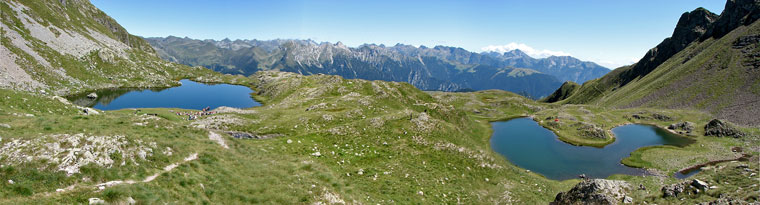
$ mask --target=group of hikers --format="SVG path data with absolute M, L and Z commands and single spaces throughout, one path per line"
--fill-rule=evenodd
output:
M 207 106 L 206 108 L 202 109 L 202 111 L 198 112 L 177 112 L 175 113 L 179 116 L 185 115 L 188 116 L 187 120 L 194 120 L 198 118 L 198 117 L 215 114 L 217 112 L 210 111 L 210 107 Z

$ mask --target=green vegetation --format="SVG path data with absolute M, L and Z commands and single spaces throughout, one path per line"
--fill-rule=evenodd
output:
M 571 81 L 566 81 L 568 82 L 563 83 L 560 88 L 550 95 L 542 99 L 541 98 L 541 102 L 550 102 L 548 103 L 557 102 L 566 99 L 574 94 L 580 87 L 581 86 L 576 83 Z
M 625 74 L 630 73 L 635 65 L 619 68 L 599 79 L 589 81 L 583 84 L 578 91 L 571 95 L 547 101 L 568 104 L 585 104 L 619 108 L 640 107 L 690 109 L 695 109 L 710 113 L 720 118 L 727 119 L 739 124 L 754 126 L 760 125 L 757 117 L 758 97 L 757 86 L 760 82 L 755 76 L 759 76 L 758 70 L 750 64 L 753 55 L 757 54 L 758 43 L 751 43 L 747 45 L 737 46 L 736 42 L 741 38 L 751 37 L 760 32 L 760 22 L 755 22 L 747 26 L 741 26 L 719 39 L 709 38 L 703 41 L 696 41 L 666 60 L 655 69 L 643 76 L 633 79 L 625 79 Z M 566 89 L 562 88 L 556 92 L 564 93 Z M 624 85 L 619 83 L 630 81 Z
M 78 109 L 46 97 L 26 94 L 22 92 L 3 90 L 2 103 L 9 105 L 1 110 L 0 122 L 10 125 L 10 129 L 0 128 L 3 141 L 26 140 L 63 133 L 102 136 L 122 135 L 132 141 L 155 142 L 157 146 L 149 157 L 134 164 L 105 168 L 92 164 L 80 168 L 80 173 L 69 176 L 43 161 L 4 166 L 2 181 L 15 180 L 15 184 L 2 183 L 4 203 L 22 203 L 34 201 L 47 201 L 61 203 L 84 203 L 88 198 L 95 197 L 110 201 L 122 201 L 128 198 L 147 203 L 177 202 L 250 203 L 309 203 L 334 199 L 367 203 L 408 202 L 429 203 L 465 201 L 471 202 L 508 201 L 516 203 L 544 203 L 552 200 L 555 194 L 568 188 L 577 181 L 571 180 L 558 183 L 511 165 L 506 159 L 491 151 L 488 142 L 491 133 L 488 122 L 522 116 L 533 116 L 537 119 L 559 115 L 560 125 L 552 128 L 563 140 L 571 141 L 577 131 L 572 125 L 576 121 L 596 124 L 606 130 L 623 123 L 643 123 L 661 126 L 687 119 L 692 120 L 699 126 L 704 125 L 710 117 L 697 111 L 684 111 L 648 109 L 610 109 L 591 106 L 557 105 L 539 103 L 509 92 L 493 90 L 467 93 L 421 92 L 409 84 L 377 81 L 347 80 L 334 76 L 302 76 L 290 73 L 260 72 L 247 80 L 259 94 L 255 96 L 264 106 L 242 111 L 213 115 L 194 121 L 187 121 L 173 114 L 178 109 L 144 109 L 136 114 L 133 110 L 108 111 L 100 115 L 82 115 Z M 696 128 L 696 143 L 685 148 L 655 147 L 637 150 L 625 163 L 654 169 L 666 173 L 706 161 L 734 156 L 729 147 L 758 144 L 756 137 L 744 139 L 701 137 L 701 130 Z M 118 185 L 99 191 L 93 185 L 112 180 L 141 180 L 160 171 L 164 166 L 179 162 L 192 153 L 198 153 L 198 159 L 182 163 L 174 170 L 161 174 L 152 182 Z M 244 132 L 259 135 L 278 134 L 274 138 L 262 140 L 233 139 L 225 131 Z M 637 177 L 625 176 L 626 180 L 658 187 L 673 179 L 660 182 L 651 181 L 651 177 Z M 630 118 L 631 113 L 649 117 L 655 112 L 672 118 L 666 121 Z M 210 131 L 221 133 L 229 149 L 225 149 L 207 136 Z M 741 128 L 756 136 L 760 131 L 754 128 Z M 70 191 L 54 192 L 72 185 L 76 187 Z M 659 194 L 650 192 L 637 200 Z M 147 117 L 145 113 L 156 113 L 157 117 Z M 163 154 L 169 147 L 173 155 Z M 30 113 L 35 117 L 19 117 Z
M 218 203 L 237 202 L 305 203 L 328 200 L 334 196 L 346 201 L 379 202 L 397 201 L 426 203 L 468 201 L 548 202 L 555 193 L 570 186 L 574 181 L 555 183 L 509 164 L 503 157 L 489 151 L 488 139 L 490 135 L 488 122 L 502 117 L 470 116 L 458 108 L 441 104 L 433 97 L 408 84 L 357 80 L 346 80 L 333 76 L 304 76 L 288 73 L 269 72 L 251 76 L 264 106 L 251 109 L 252 113 L 225 113 L 194 121 L 185 121 L 173 115 L 174 109 L 144 109 L 136 115 L 133 110 L 110 111 L 100 115 L 81 115 L 76 109 L 53 100 L 12 91 L 4 91 L 14 109 L 2 111 L 13 113 L 27 113 L 36 115 L 24 120 L 10 114 L 0 122 L 9 124 L 13 128 L 0 131 L 3 142 L 16 139 L 27 139 L 59 133 L 82 133 L 95 136 L 123 135 L 130 139 L 156 143 L 158 147 L 148 159 L 138 162 L 141 166 L 83 167 L 80 173 L 68 177 L 48 165 L 21 164 L 13 166 L 47 167 L 40 172 L 54 174 L 59 180 L 39 180 L 22 175 L 5 175 L 4 181 L 13 180 L 20 183 L 0 185 L 18 187 L 16 192 L 5 193 L 5 202 L 16 202 L 46 200 L 81 203 L 85 198 L 96 197 L 113 202 L 127 196 L 139 201 L 149 202 L 182 201 L 186 202 L 205 201 Z M 484 103 L 511 104 L 512 108 L 499 108 L 498 112 L 531 112 L 532 101 L 504 91 L 477 92 L 478 99 L 453 98 L 467 93 L 437 93 L 436 97 L 448 97 L 461 104 Z M 92 185 L 111 180 L 139 180 L 155 173 L 162 167 L 179 161 L 196 151 L 200 159 L 181 164 L 177 169 L 160 175 L 155 181 L 110 187 L 101 192 L 93 192 Z M 223 137 L 231 149 L 223 148 L 207 138 L 208 132 L 240 131 L 259 135 L 278 134 L 283 136 L 265 140 L 246 140 Z M 228 123 L 202 129 L 194 127 L 210 118 Z M 55 193 L 55 189 L 76 185 L 74 190 Z M 41 103 L 28 105 L 16 100 L 24 98 Z M 46 126 L 52 127 L 39 133 L 27 131 Z M 170 156 L 160 153 L 170 147 L 174 153 Z M 145 113 L 156 113 L 159 117 L 147 119 Z M 51 114 L 47 110 L 63 111 Z
M 662 199 L 659 188 L 680 181 L 668 176 L 681 169 L 718 160 L 733 159 L 743 154 L 751 155 L 752 162 L 757 162 L 760 131 L 757 127 L 738 126 L 747 136 L 740 138 L 705 137 L 703 127 L 714 117 L 710 114 L 735 106 L 729 99 L 745 100 L 748 94 L 730 91 L 749 89 L 756 95 L 758 87 L 751 78 L 756 70 L 742 71 L 742 64 L 752 60 L 740 53 L 759 51 L 757 42 L 736 50 L 733 42 L 741 37 L 758 33 L 758 23 L 741 27 L 721 38 L 693 43 L 647 75 L 634 79 L 622 78 L 633 66 L 617 69 L 606 77 L 579 85 L 568 82 L 550 98 L 561 103 L 551 104 L 534 101 L 510 92 L 495 90 L 472 92 L 424 92 L 407 83 L 348 79 L 327 75 L 304 76 L 292 73 L 267 71 L 248 76 L 224 75 L 199 67 L 190 67 L 162 61 L 143 40 L 129 34 L 112 19 L 86 1 L 0 1 L 2 24 L 0 45 L 16 58 L 14 64 L 41 86 L 19 83 L 0 90 L 0 204 L 60 203 L 83 204 L 96 197 L 110 203 L 205 203 L 234 204 L 247 203 L 305 204 L 320 203 L 489 204 L 493 203 L 542 204 L 553 200 L 556 194 L 573 186 L 578 180 L 554 181 L 514 165 L 490 149 L 490 122 L 518 117 L 531 117 L 567 143 L 600 147 L 615 141 L 610 129 L 628 123 L 650 124 L 660 127 L 686 121 L 694 123 L 696 129 L 684 135 L 696 142 L 686 147 L 656 146 L 638 149 L 620 162 L 630 166 L 646 168 L 653 176 L 616 175 L 609 178 L 646 186 L 647 190 L 628 190 L 636 203 L 692 203 L 716 200 L 722 195 L 752 202 L 757 200 L 757 163 L 729 162 L 706 167 L 694 176 L 717 186 L 704 194 Z M 247 109 L 220 108 L 219 113 L 190 121 L 174 113 L 188 110 L 165 108 L 88 112 L 54 95 L 65 95 L 112 87 L 169 87 L 186 78 L 202 82 L 225 83 L 248 86 L 257 91 L 252 96 L 264 106 Z M 33 36 L 27 27 L 34 21 L 58 38 L 75 32 L 96 43 L 97 48 L 80 55 L 68 54 Z M 651 92 L 670 89 L 674 82 L 690 82 L 678 92 L 659 98 Z M 531 70 L 503 69 L 491 76 L 530 76 Z M 128 49 L 109 48 L 97 32 L 128 45 Z M 235 139 L 229 133 L 246 134 L 264 139 Z M 457 65 L 455 69 L 472 71 L 477 68 Z M 683 101 L 694 102 L 693 106 L 679 106 Z M 740 79 L 736 82 L 722 83 L 723 79 Z M 19 20 L 22 13 L 32 20 Z M 658 107 L 679 107 L 683 109 L 662 109 Z M 704 80 L 691 82 L 695 75 Z M 289 57 L 284 64 L 295 64 Z M 632 80 L 622 87 L 619 82 Z

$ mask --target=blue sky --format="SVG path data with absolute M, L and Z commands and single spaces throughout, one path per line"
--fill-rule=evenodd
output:
M 666 0 L 617 1 L 597 0 L 572 1 L 560 0 L 502 1 L 394 0 L 372 1 L 324 0 L 282 0 L 268 1 L 246 0 L 128 0 L 92 0 L 93 4 L 114 18 L 132 34 L 148 37 L 164 37 L 170 35 L 200 39 L 256 39 L 265 40 L 281 38 L 312 39 L 319 42 L 326 41 L 334 43 L 340 41 L 349 46 L 356 46 L 366 43 L 393 45 L 397 43 L 428 46 L 443 45 L 461 47 L 474 52 L 489 50 L 502 51 L 520 47 L 534 57 L 544 57 L 548 55 L 569 55 L 585 60 L 590 60 L 611 68 L 637 61 L 648 50 L 670 35 L 681 14 L 699 7 L 703 7 L 719 15 L 726 1 L 718 0 Z

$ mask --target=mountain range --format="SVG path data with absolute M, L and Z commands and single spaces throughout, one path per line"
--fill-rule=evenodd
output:
M 573 81 L 581 83 L 601 76 L 607 73 L 608 69 L 591 62 L 585 62 L 569 56 L 555 56 L 539 59 L 533 58 L 519 50 L 502 53 L 474 53 L 461 48 L 442 46 L 430 47 L 398 44 L 390 47 L 384 45 L 366 44 L 353 48 L 340 43 L 318 43 L 311 40 L 220 40 L 200 40 L 170 36 L 163 38 L 145 38 L 163 59 L 193 66 L 201 66 L 223 73 L 249 75 L 261 70 L 278 70 L 306 74 L 324 74 L 339 75 L 346 78 L 407 82 L 423 90 L 455 91 L 472 90 L 501 89 L 536 98 L 546 96 L 560 86 L 563 81 Z
M 671 37 L 664 40 L 635 64 L 615 69 L 605 75 L 590 72 L 599 66 L 569 57 L 532 58 L 517 50 L 504 53 L 473 53 L 460 48 L 368 45 L 351 48 L 339 43 L 318 43 L 306 40 L 197 40 L 173 37 L 147 39 L 132 35 L 87 0 L 0 0 L 0 204 L 336 204 L 712 204 L 757 204 L 758 147 L 760 138 L 760 28 L 760 0 L 729 0 L 720 16 L 701 8 L 683 14 Z M 663 136 L 662 141 L 687 141 L 683 146 L 659 145 L 638 148 L 612 165 L 642 168 L 640 172 L 625 172 L 600 179 L 580 174 L 581 179 L 553 180 L 500 154 L 494 143 L 500 120 L 524 118 L 551 139 L 582 146 L 611 145 L 604 149 L 618 149 L 622 142 L 612 135 L 617 128 L 637 127 L 659 135 L 671 132 L 679 134 Z M 249 108 L 220 107 L 209 112 L 193 109 L 146 107 L 110 110 L 82 107 L 60 96 L 76 94 L 86 96 L 85 104 L 99 100 L 112 101 L 133 88 L 159 90 L 178 85 L 181 78 L 242 88 L 263 105 Z M 436 90 L 510 89 L 528 96 L 543 96 L 553 82 L 558 89 L 539 102 L 502 90 L 467 92 L 424 92 L 417 88 Z M 571 152 L 546 150 L 583 161 L 594 160 L 601 156 L 574 155 L 590 147 L 571 146 Z M 521 136 L 540 136 L 525 131 L 533 129 L 522 124 L 516 131 L 500 129 Z M 543 162 L 539 164 L 556 169 L 555 163 L 566 163 L 565 158 Z M 529 149 L 521 138 L 506 142 Z M 150 96 L 137 101 L 149 103 L 163 99 Z M 189 91 L 207 99 L 206 90 Z M 195 113 L 200 116 L 191 121 L 184 113 Z M 526 160 L 537 161 L 536 155 L 524 155 Z M 92 90 L 117 87 L 105 93 Z
M 660 44 L 648 51 L 642 59 L 633 65 L 621 67 L 600 78 L 586 82 L 581 86 L 566 84 L 543 101 L 570 104 L 588 104 L 603 105 L 621 108 L 640 107 L 652 107 L 678 109 L 696 109 L 708 112 L 720 118 L 727 119 L 739 124 L 756 126 L 760 125 L 760 78 L 760 25 L 757 21 L 760 17 L 760 0 L 728 0 L 724 10 L 719 16 L 703 8 L 698 8 L 690 12 L 683 13 L 676 26 L 671 37 L 664 39 Z

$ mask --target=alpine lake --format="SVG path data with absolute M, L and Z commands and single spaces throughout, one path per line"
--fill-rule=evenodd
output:
M 523 168 L 540 174 L 550 179 L 561 180 L 575 178 L 582 174 L 592 178 L 605 178 L 613 174 L 644 175 L 646 170 L 623 165 L 620 161 L 635 150 L 642 147 L 659 145 L 686 146 L 694 141 L 654 126 L 635 124 L 624 125 L 611 129 L 616 138 L 614 142 L 601 148 L 568 144 L 559 140 L 555 133 L 541 126 L 530 118 L 516 118 L 505 121 L 491 122 L 493 132 L 490 142 L 492 149 L 505 157 L 512 163 Z M 254 91 L 244 86 L 225 84 L 204 84 L 185 79 L 180 81 L 182 86 L 166 88 L 121 88 L 105 89 L 69 96 L 68 100 L 80 106 L 90 107 L 102 110 L 112 110 L 146 108 L 175 108 L 200 110 L 206 108 L 214 109 L 223 106 L 239 108 L 248 108 L 262 105 L 250 96 Z M 682 174 L 677 172 L 676 177 L 687 177 L 697 172 Z M 90 94 L 95 93 L 97 97 Z
M 104 89 L 80 94 L 67 97 L 69 101 L 80 106 L 96 108 L 102 110 L 115 110 L 133 108 L 170 108 L 193 109 L 200 110 L 206 108 L 214 109 L 223 106 L 239 108 L 248 108 L 262 105 L 253 99 L 251 95 L 254 91 L 247 87 L 238 85 L 222 84 L 208 84 L 200 83 L 185 79 L 180 81 L 181 86 L 166 88 L 153 88 L 149 89 L 139 88 L 124 88 Z M 90 95 L 95 92 L 96 96 Z
M 631 152 L 642 147 L 660 145 L 669 145 L 682 147 L 694 142 L 694 140 L 671 133 L 666 130 L 650 125 L 632 124 L 624 125 L 613 128 L 612 131 L 616 138 L 614 142 L 601 148 L 586 146 L 576 146 L 560 141 L 553 132 L 541 126 L 530 118 L 517 118 L 505 121 L 491 122 L 493 134 L 490 141 L 492 149 L 496 152 L 504 156 L 515 165 L 540 174 L 550 179 L 563 180 L 575 178 L 582 174 L 591 178 L 605 178 L 613 174 L 644 175 L 646 170 L 626 166 L 620 163 L 622 159 L 629 156 Z

